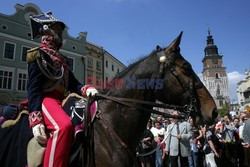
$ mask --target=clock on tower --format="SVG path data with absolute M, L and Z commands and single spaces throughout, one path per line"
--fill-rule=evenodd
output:
M 212 60 L 213 64 L 217 64 L 218 63 L 218 59 L 217 58 L 213 58 Z

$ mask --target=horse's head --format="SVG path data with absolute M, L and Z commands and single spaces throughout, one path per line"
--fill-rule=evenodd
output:
M 195 122 L 199 122 L 209 124 L 213 123 L 217 116 L 217 112 L 215 103 L 212 97 L 206 88 L 200 80 L 193 70 L 191 65 L 188 61 L 184 59 L 180 53 L 179 45 L 181 40 L 182 31 L 179 36 L 167 47 L 163 49 L 157 46 L 156 54 L 158 59 L 159 69 L 158 78 L 163 80 L 163 89 L 156 89 L 155 94 L 157 99 L 165 103 L 179 105 L 188 105 L 194 109 L 190 114 L 193 118 L 197 118 Z

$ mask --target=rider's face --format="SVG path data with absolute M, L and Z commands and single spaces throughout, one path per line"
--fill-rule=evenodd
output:
M 55 24 L 51 26 L 51 29 L 53 29 L 55 33 L 59 35 L 60 37 L 62 35 L 63 29 L 60 24 Z

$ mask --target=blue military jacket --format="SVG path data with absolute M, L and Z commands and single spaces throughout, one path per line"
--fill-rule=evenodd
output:
M 27 56 L 28 68 L 28 77 L 29 77 L 27 86 L 28 96 L 28 100 L 29 112 L 38 111 L 42 111 L 41 107 L 43 98 L 44 89 L 43 85 L 47 83 L 49 80 L 43 73 L 40 68 L 36 60 L 39 56 L 39 54 L 42 54 L 45 59 L 46 59 L 47 63 L 53 63 L 50 57 L 44 52 L 38 48 L 36 48 L 29 50 Z M 68 85 L 66 89 L 71 92 L 78 93 L 76 94 L 81 94 L 80 91 L 83 86 L 75 77 L 73 73 L 69 70 L 68 79 Z

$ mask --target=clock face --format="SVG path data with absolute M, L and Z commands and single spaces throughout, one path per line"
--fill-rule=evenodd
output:
M 218 63 L 218 59 L 214 58 L 213 57 L 212 61 L 215 65 L 216 64 Z

